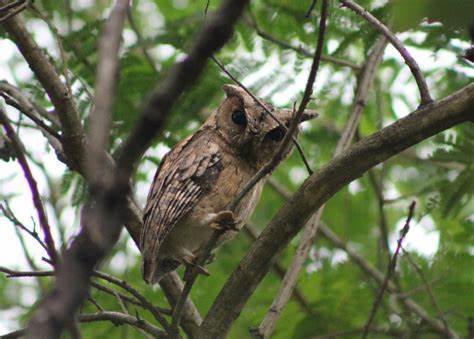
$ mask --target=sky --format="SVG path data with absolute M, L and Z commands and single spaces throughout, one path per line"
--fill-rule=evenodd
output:
M 31 194 L 18 164 L 13 161 L 8 162 L 0 161 L 0 197 L 9 197 L 10 206 L 19 220 L 32 230 L 35 225 L 38 230 L 37 215 L 32 203 Z M 21 129 L 19 135 L 27 150 L 34 158 L 42 162 L 53 180 L 59 182 L 67 167 L 58 161 L 52 149 L 47 147 L 41 134 L 38 130 Z M 412 94 L 418 92 L 410 73 L 397 52 L 392 46 L 388 46 L 383 59 L 396 59 L 402 69 L 390 91 L 403 94 L 408 98 L 410 102 L 396 101 L 392 108 L 397 117 L 402 118 L 417 107 L 417 97 Z M 21 270 L 30 270 L 13 227 L 4 217 L 0 214 L 0 266 Z M 427 257 L 434 256 L 438 247 L 439 237 L 432 220 L 428 215 L 420 220 L 416 220 L 404 243 L 405 247 Z M 21 57 L 14 44 L 5 39 L 0 39 L 0 79 L 14 84 L 18 81 L 28 81 L 33 75 L 26 63 L 12 62 Z M 457 61 L 457 56 L 452 53 L 442 50 L 436 53 L 409 48 L 412 55 L 419 63 L 422 70 L 427 71 L 437 68 L 448 67 L 458 68 L 467 75 L 474 77 L 474 69 L 460 66 Z M 276 54 L 266 59 L 259 71 L 246 77 L 242 82 L 247 86 L 251 86 L 260 81 L 261 77 L 278 69 L 280 74 L 291 74 L 296 58 L 292 54 L 284 65 Z M 295 80 L 290 86 L 284 86 L 270 97 L 274 105 L 285 105 L 303 90 L 311 61 L 307 60 L 302 72 L 293 76 Z M 28 28 L 34 35 L 37 42 L 49 51 L 55 59 L 59 56 L 53 37 L 43 22 L 36 20 L 31 23 Z M 66 226 L 66 236 L 70 237 L 78 231 L 78 217 L 76 211 L 68 205 L 69 199 L 63 199 L 64 209 L 59 222 Z M 0 334 L 16 329 L 18 325 L 16 319 L 19 309 L 6 311 L 0 310 Z M 129 254 L 119 253 L 112 259 L 112 266 L 119 270 L 134 262 L 134 256 L 139 254 L 131 242 Z M 39 267 L 49 269 L 48 265 L 41 261 L 41 257 L 47 254 L 33 241 L 25 235 L 26 245 Z M 46 179 L 40 169 L 30 161 L 31 167 L 42 195 L 48 196 Z M 347 256 L 337 250 L 320 249 L 320 256 L 329 257 L 334 265 L 347 260 Z M 137 200 L 143 205 L 149 185 L 141 183 L 135 189 Z M 36 298 L 33 287 L 29 290 L 25 289 L 21 297 L 24 303 L 29 306 L 35 302 Z M 329 69 L 323 67 L 317 79 L 315 93 L 321 89 L 329 75 Z M 154 48 L 153 53 L 161 57 L 172 55 L 174 49 L 170 46 L 164 45 Z M 289 174 L 298 184 L 306 178 L 306 171 L 296 169 Z M 160 144 L 155 148 L 148 150 L 148 154 L 163 156 L 169 149 Z M 53 213 L 48 205 L 49 222 L 53 225 L 54 238 L 58 240 L 57 221 L 52 217 Z M 265 96 L 280 85 L 277 81 L 271 85 L 260 89 L 258 95 Z M 150 183 L 156 167 L 150 162 L 143 162 L 142 166 L 149 175 Z M 124 33 L 125 44 L 132 44 L 135 38 L 133 31 L 127 30 Z M 12 119 L 17 119 L 19 113 L 8 107 L 0 99 L 0 105 L 5 108 Z M 348 82 L 349 91 L 345 91 L 344 101 L 351 102 L 353 83 Z M 349 191 L 354 195 L 362 187 L 355 181 L 349 185 Z M 388 199 L 398 197 L 398 192 L 392 187 L 388 187 L 386 193 Z M 341 81 L 347 81 L 347 74 L 342 70 L 334 76 Z M 391 247 L 395 247 L 399 233 L 395 232 L 390 235 Z M 418 39 L 422 37 L 405 32 L 399 36 L 402 40 L 408 37 Z M 159 13 L 151 22 L 150 27 L 154 30 L 159 23 Z M 315 262 L 308 267 L 308 272 L 317 271 L 319 265 Z M 337 49 L 337 43 L 329 40 L 329 51 Z M 262 59 L 264 54 L 257 49 L 253 58 Z M 76 1 L 77 6 L 87 5 L 88 1 Z M 404 219 L 397 222 L 397 230 L 403 226 Z M 147 3 L 143 1 L 144 11 L 150 12 Z M 458 40 L 459 47 L 468 47 Z M 428 83 L 435 87 L 432 79 L 428 79 Z M 33 286 L 31 282 L 24 282 Z

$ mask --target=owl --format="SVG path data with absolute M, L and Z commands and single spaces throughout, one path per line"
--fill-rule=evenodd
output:
M 223 85 L 226 97 L 215 112 L 210 116 L 197 132 L 178 143 L 163 159 L 155 175 L 148 195 L 143 217 L 143 225 L 140 237 L 140 245 L 143 257 L 142 272 L 145 281 L 150 284 L 156 283 L 166 274 L 176 269 L 182 264 L 187 266 L 193 265 L 210 238 L 215 228 L 227 225 L 226 231 L 218 241 L 218 245 L 232 238 L 250 217 L 260 197 L 264 180 L 256 184 L 233 211 L 226 210 L 227 206 L 259 169 L 271 159 L 285 135 L 285 129 L 281 126 L 249 95 L 242 88 L 232 85 Z M 288 127 L 292 118 L 292 111 L 287 109 L 277 109 L 268 103 L 264 103 L 269 111 Z M 316 113 L 307 111 L 303 116 L 302 121 L 315 117 Z M 207 274 L 207 269 L 198 266 L 199 273 Z M 291 143 L 284 152 L 288 156 L 292 147 Z

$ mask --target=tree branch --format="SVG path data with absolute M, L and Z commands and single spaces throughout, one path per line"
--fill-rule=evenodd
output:
M 314 53 L 308 50 L 301 46 L 297 47 L 279 39 L 264 31 L 258 26 L 255 19 L 250 15 L 245 17 L 244 17 L 246 22 L 249 26 L 254 28 L 258 36 L 259 36 L 263 39 L 273 43 L 281 48 L 285 50 L 291 50 L 309 58 L 313 57 Z M 336 65 L 343 66 L 351 68 L 356 71 L 359 71 L 362 67 L 352 62 L 340 59 L 327 55 L 322 55 L 320 60 L 332 63 Z
M 105 255 L 118 238 L 123 220 L 130 216 L 130 211 L 124 211 L 127 204 L 126 200 L 129 190 L 129 178 L 138 159 L 162 126 L 173 104 L 182 92 L 194 82 L 202 72 L 207 58 L 224 44 L 231 36 L 234 24 L 248 1 L 226 0 L 212 19 L 208 20 L 189 56 L 182 62 L 176 65 L 161 87 L 152 96 L 136 126 L 119 153 L 116 169 L 110 173 L 110 179 L 103 179 L 102 184 L 103 190 L 90 190 L 95 199 L 94 204 L 88 204 L 83 210 L 81 231 L 64 255 L 64 264 L 58 272 L 53 292 L 44 300 L 30 324 L 29 333 L 50 338 L 58 337 L 64 327 L 86 296 L 93 268 Z
M 3 126 L 7 135 L 10 140 L 10 143 L 21 167 L 31 192 L 33 203 L 37 212 L 39 223 L 44 235 L 45 241 L 47 248 L 47 252 L 55 267 L 58 263 L 56 250 L 53 237 L 51 233 L 51 229 L 47 217 L 36 182 L 35 178 L 34 178 L 27 161 L 24 152 L 24 147 L 8 120 L 8 119 L 4 111 L 0 107 L 0 122 Z
M 419 89 L 420 95 L 421 105 L 425 105 L 430 103 L 433 101 L 429 92 L 429 90 L 423 75 L 415 59 L 410 54 L 398 38 L 391 32 L 387 26 L 386 26 L 375 17 L 355 2 L 351 0 L 340 0 L 341 3 L 352 10 L 371 24 L 381 33 L 385 35 L 390 42 L 399 52 L 404 59 L 415 79 Z
M 230 203 L 226 208 L 233 212 L 244 196 L 261 180 L 268 174 L 272 172 L 281 161 L 284 153 L 293 137 L 297 129 L 303 115 L 305 109 L 310 100 L 313 90 L 313 85 L 316 77 L 320 62 L 323 46 L 327 15 L 327 0 L 323 0 L 321 21 L 320 22 L 320 28 L 318 34 L 318 44 L 315 53 L 303 96 L 298 111 L 294 115 L 289 128 L 271 160 L 260 169 L 249 181 L 234 199 Z M 210 239 L 206 244 L 195 265 L 191 267 L 182 295 L 173 314 L 173 321 L 172 326 L 175 330 L 179 324 L 182 311 L 182 306 L 190 292 L 193 285 L 197 277 L 198 271 L 197 267 L 204 265 L 212 250 L 215 248 L 219 238 L 224 234 L 225 229 L 223 228 L 218 230 L 214 231 Z
M 286 273 L 279 290 L 274 298 L 269 310 L 265 316 L 258 329 L 258 336 L 264 338 L 269 338 L 273 332 L 283 310 L 286 305 L 297 282 L 300 272 L 307 257 L 321 220 L 325 205 L 322 205 L 307 223 L 304 229 L 295 255 Z M 353 139 L 355 131 L 357 130 L 363 109 L 365 105 L 369 91 L 375 77 L 377 67 L 382 60 L 383 52 L 386 46 L 387 42 L 385 38 L 379 38 L 372 49 L 360 74 L 356 91 L 347 122 L 334 152 L 334 158 L 349 146 Z
M 219 337 L 225 336 L 233 322 L 237 318 L 248 299 L 270 268 L 274 258 L 288 243 L 304 225 L 312 213 L 316 210 L 344 186 L 360 176 L 369 169 L 415 144 L 451 127 L 474 119 L 474 84 L 471 84 L 447 97 L 428 106 L 421 107 L 404 118 L 362 140 L 349 148 L 307 179 L 289 201 L 282 207 L 256 241 L 252 245 L 246 255 L 228 279 L 209 311 L 201 327 L 202 336 Z M 442 323 L 440 331 L 445 331 Z
M 120 149 L 117 159 L 118 166 L 127 177 L 133 170 L 134 165 L 146 150 L 162 128 L 173 105 L 186 89 L 196 82 L 202 73 L 208 59 L 226 43 L 232 37 L 234 25 L 250 0 L 224 0 L 220 7 L 205 23 L 204 27 L 186 58 L 175 66 L 161 85 L 151 93 L 141 112 L 140 117 L 129 137 Z
M 367 338 L 368 333 L 374 319 L 376 315 L 378 308 L 383 300 L 383 296 L 390 280 L 395 270 L 399 253 L 402 247 L 402 243 L 408 232 L 410 228 L 410 223 L 413 216 L 416 203 L 414 200 L 410 205 L 408 215 L 404 226 L 400 232 L 400 236 L 397 242 L 397 246 L 395 251 L 389 263 L 388 267 L 387 272 L 378 292 L 373 304 L 369 317 L 364 327 L 364 330 L 362 336 L 363 339 Z
M 78 109 L 66 86 L 61 81 L 55 69 L 43 51 L 35 42 L 27 31 L 23 21 L 18 15 L 2 23 L 3 26 L 24 57 L 45 90 L 52 103 L 57 110 L 63 133 L 63 142 L 64 150 L 70 161 L 73 168 L 78 169 L 83 162 L 84 153 L 85 137 Z M 0 0 L 0 5 L 4 5 L 7 0 Z

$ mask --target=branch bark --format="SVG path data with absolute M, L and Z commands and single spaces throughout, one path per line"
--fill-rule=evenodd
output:
M 47 217 L 44 206 L 42 202 L 35 178 L 34 178 L 25 156 L 24 147 L 8 120 L 8 118 L 3 110 L 0 107 L 0 124 L 2 124 L 9 139 L 12 147 L 15 153 L 31 192 L 33 203 L 37 212 L 39 222 L 45 238 L 46 250 L 54 266 L 58 264 L 57 254 L 50 226 Z
M 474 83 L 445 98 L 430 105 L 422 107 L 402 119 L 364 139 L 349 148 L 307 179 L 295 194 L 274 217 L 228 279 L 209 311 L 201 327 L 201 336 L 220 338 L 227 334 L 233 322 L 239 315 L 247 301 L 270 268 L 275 257 L 280 252 L 305 224 L 312 213 L 316 210 L 344 186 L 360 176 L 370 168 L 386 160 L 413 145 L 453 126 L 468 121 L 472 121 L 474 117 Z M 442 323 L 440 328 L 444 330 Z
M 53 291 L 44 299 L 30 323 L 28 334 L 32 337 L 36 336 L 52 338 L 58 337 L 86 296 L 93 268 L 103 258 L 116 241 L 120 233 L 122 222 L 130 216 L 130 211 L 125 211 L 129 189 L 129 179 L 138 160 L 162 127 L 173 104 L 186 89 L 195 82 L 202 72 L 208 58 L 216 51 L 231 37 L 234 24 L 249 1 L 226 0 L 212 18 L 208 21 L 187 58 L 175 66 L 158 90 L 153 93 L 136 126 L 119 153 L 116 168 L 109 174 L 110 179 L 101 179 L 100 190 L 91 185 L 91 194 L 95 199 L 94 203 L 86 205 L 82 214 L 82 229 L 64 255 L 64 263 L 58 271 Z M 98 145 L 98 151 L 105 151 Z M 118 15 L 115 10 L 111 15 Z M 114 94 L 107 91 L 106 95 Z
M 314 215 L 310 219 L 304 228 L 302 236 L 294 257 L 282 282 L 281 286 L 270 307 L 259 327 L 257 333 L 253 333 L 259 337 L 269 338 L 275 329 L 276 324 L 296 285 L 299 274 L 307 257 L 317 231 L 324 209 L 325 205 L 322 205 Z M 335 149 L 334 156 L 338 155 L 349 146 L 352 141 L 360 120 L 363 109 L 367 100 L 369 89 L 372 84 L 376 74 L 376 70 L 382 59 L 383 53 L 387 43 L 386 38 L 379 38 L 368 57 L 363 69 L 358 78 L 358 83 L 350 114 L 341 136 Z
M 23 21 L 19 16 L 15 16 L 2 23 L 3 26 L 29 65 L 44 88 L 47 94 L 58 113 L 58 116 L 62 127 L 64 151 L 70 159 L 72 166 L 78 170 L 83 163 L 85 144 L 85 136 L 78 109 L 66 86 L 61 81 L 55 69 L 43 51 L 35 42 L 27 31 Z M 0 0 L 0 5 L 5 5 L 7 0 Z

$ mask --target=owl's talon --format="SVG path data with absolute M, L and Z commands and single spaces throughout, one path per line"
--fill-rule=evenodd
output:
M 228 210 L 226 210 L 218 213 L 209 224 L 210 228 L 211 228 L 218 231 L 240 231 L 237 227 L 238 222 L 235 220 L 233 212 Z

